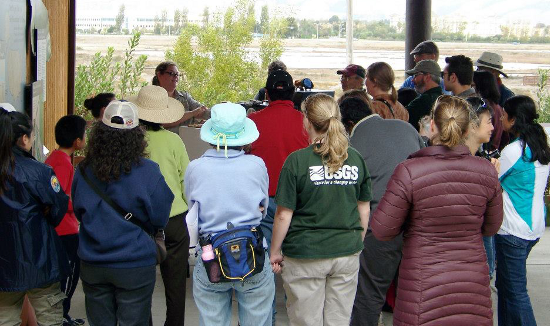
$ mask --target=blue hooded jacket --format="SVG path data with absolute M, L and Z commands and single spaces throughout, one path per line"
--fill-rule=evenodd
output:
M 139 227 L 127 220 L 106 202 L 86 183 L 79 169 L 76 169 L 72 187 L 73 206 L 76 217 L 80 221 L 79 244 L 78 254 L 81 260 L 86 263 L 108 268 L 137 268 L 156 264 L 156 246 L 153 239 Z M 164 229 L 168 221 L 174 196 L 160 171 L 158 164 L 148 159 L 142 158 L 138 164 L 133 165 L 130 173 L 122 173 L 119 179 L 107 183 L 98 181 L 90 166 L 86 167 L 86 174 L 94 184 L 123 209 L 133 214 L 132 218 L 139 219 L 151 232 L 155 229 Z
M 62 221 L 68 207 L 69 198 L 63 191 L 52 168 L 35 160 L 31 155 L 15 145 L 12 150 L 15 157 L 15 164 L 12 179 L 7 182 L 7 189 L 0 197 L 0 291 L 10 292 L 23 291 L 45 286 L 60 280 L 68 269 L 68 261 L 60 240 L 54 228 Z

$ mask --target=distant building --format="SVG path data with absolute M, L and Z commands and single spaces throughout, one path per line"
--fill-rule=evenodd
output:
M 76 27 L 77 31 L 92 31 L 90 30 L 100 31 L 104 29 L 108 29 L 110 27 L 115 26 L 115 17 L 77 17 L 76 22 Z M 122 25 L 122 29 L 126 29 L 131 32 L 134 30 L 138 30 L 153 31 L 155 27 L 155 18 L 145 17 L 125 17 L 124 21 Z M 172 27 L 174 26 L 174 22 L 173 18 L 168 18 L 164 23 L 165 26 Z M 202 20 L 188 20 L 187 23 L 202 26 Z
M 432 15 L 432 28 L 434 32 L 453 33 L 462 33 L 465 37 L 472 36 L 489 37 L 497 35 L 522 37 L 530 37 L 534 35 L 541 35 L 547 33 L 544 24 L 537 24 L 522 20 L 516 20 L 504 19 L 495 15 L 486 15 L 482 17 L 472 17 L 465 15 L 452 15 L 440 16 Z M 405 25 L 405 16 L 393 14 L 389 18 L 389 25 L 400 31 Z

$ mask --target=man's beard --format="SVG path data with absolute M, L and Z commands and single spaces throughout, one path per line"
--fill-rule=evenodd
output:
M 425 84 L 423 80 L 419 81 L 421 82 L 416 82 L 415 85 L 415 90 L 419 93 L 423 93 L 425 89 Z

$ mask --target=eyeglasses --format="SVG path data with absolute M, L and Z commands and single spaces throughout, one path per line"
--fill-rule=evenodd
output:
M 181 73 L 177 72 L 166 71 L 164 72 L 163 73 L 163 74 L 167 74 L 171 76 L 172 77 L 181 77 Z
M 417 76 L 421 76 L 427 74 L 425 73 L 424 73 L 420 72 L 422 73 L 417 73 L 413 75 L 413 79 L 417 77 Z
M 444 78 L 444 76 L 450 74 L 448 72 L 442 71 L 441 74 L 441 78 Z

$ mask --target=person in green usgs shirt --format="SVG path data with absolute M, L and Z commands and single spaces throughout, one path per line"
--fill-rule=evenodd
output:
M 146 131 L 146 138 L 148 145 L 146 149 L 150 159 L 158 164 L 161 172 L 175 197 L 171 208 L 169 221 L 165 229 L 165 241 L 167 252 L 167 258 L 160 265 L 161 274 L 164 282 L 167 307 L 165 326 L 184 325 L 186 282 L 189 252 L 189 236 L 185 218 L 189 207 L 184 196 L 183 181 L 186 169 L 189 163 L 189 158 L 184 143 L 178 135 L 162 128 L 162 124 L 174 122 L 180 119 L 185 111 L 183 105 L 178 101 L 170 97 L 164 88 L 157 86 L 149 85 L 142 88 L 137 95 L 129 98 L 139 109 L 138 114 L 142 126 Z
M 359 263 L 359 255 L 363 248 L 363 240 L 368 224 L 371 196 L 371 181 L 364 159 L 355 149 L 351 148 L 343 125 L 340 120 L 340 111 L 333 98 L 323 94 L 309 96 L 303 103 L 304 125 L 310 137 L 311 146 L 291 153 L 285 162 L 280 174 L 275 200 L 278 206 L 275 216 L 270 257 L 273 272 L 282 273 L 287 302 L 287 311 L 291 325 L 348 325 L 350 319 L 357 286 Z

